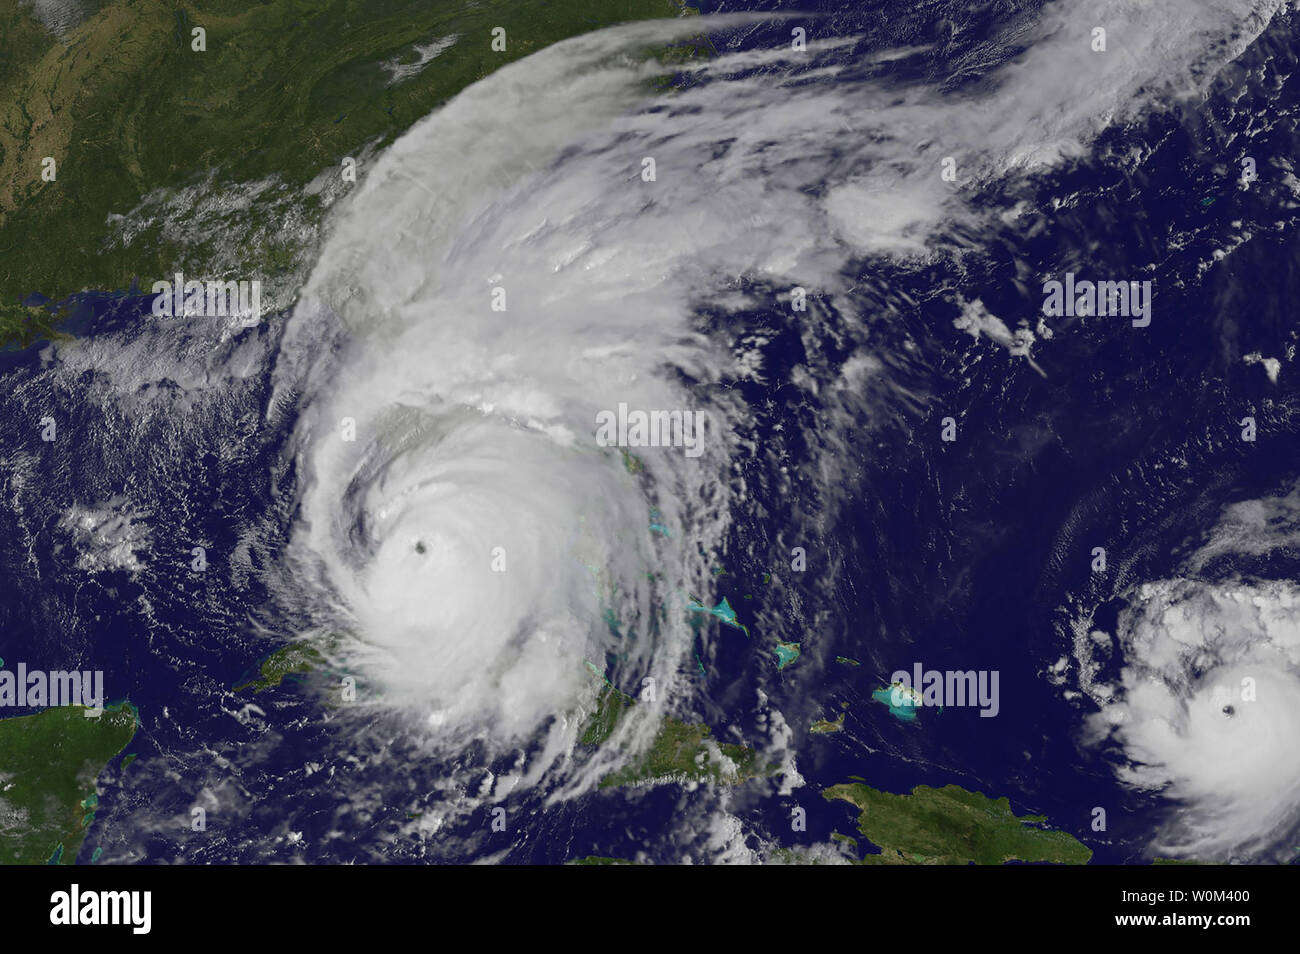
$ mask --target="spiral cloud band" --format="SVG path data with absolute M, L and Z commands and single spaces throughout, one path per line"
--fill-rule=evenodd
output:
M 1158 792 L 1167 799 L 1168 820 L 1150 846 L 1152 854 L 1216 861 L 1290 860 L 1291 834 L 1300 829 L 1300 593 L 1292 579 L 1260 579 L 1242 572 L 1243 561 L 1286 556 L 1300 527 L 1300 491 L 1289 494 L 1228 505 L 1207 540 L 1186 559 L 1182 576 L 1140 584 L 1120 596 L 1127 606 L 1118 616 L 1116 639 L 1123 663 L 1116 680 L 1085 686 L 1100 708 L 1089 720 L 1090 742 L 1117 742 L 1124 761 L 1116 768 L 1122 780 L 1139 790 Z M 1105 633 L 1096 632 L 1077 646 L 1110 645 Z M 1091 652 L 1085 649 L 1080 666 L 1089 670 Z
M 526 749 L 539 732 L 546 736 L 528 771 L 563 763 L 601 675 L 629 690 L 650 678 L 670 690 L 690 641 L 681 610 L 684 596 L 708 593 L 706 560 L 726 530 L 733 442 L 746 432 L 746 411 L 717 381 L 743 372 L 698 321 L 702 311 L 774 307 L 771 294 L 746 288 L 803 286 L 829 298 L 846 321 L 864 321 L 851 298 L 855 263 L 869 256 L 912 257 L 961 250 L 981 212 L 967 200 L 981 185 L 1079 150 L 1110 121 L 1159 97 L 1188 95 L 1264 26 L 1276 4 L 1152 2 L 1140 16 L 1165 15 L 1166 29 L 1138 33 L 1163 49 L 1125 51 L 1134 62 L 1108 70 L 1070 70 L 1072 59 L 1089 56 L 1090 19 L 1065 3 L 1033 28 L 1027 54 L 996 69 L 978 95 L 882 82 L 889 59 L 818 58 L 852 39 L 720 56 L 687 67 L 699 82 L 668 97 L 651 90 L 664 68 L 643 51 L 711 29 L 744 28 L 746 17 L 621 27 L 562 43 L 497 71 L 427 118 L 384 153 L 340 210 L 285 337 L 277 371 L 277 399 L 303 404 L 293 446 L 299 484 L 285 587 L 343 670 L 357 672 L 384 702 L 418 714 L 452 747 L 478 740 L 493 750 Z M 688 449 L 665 441 L 618 447 L 595 438 L 599 419 L 680 410 L 707 424 Z M 626 730 L 643 743 L 667 690 L 643 707 Z M 1254 659 L 1240 647 L 1219 646 L 1226 675 Z M 1119 52 L 1129 4 L 1105 4 Z M 941 158 L 961 156 L 957 184 L 939 179 Z M 668 533 L 649 533 L 650 513 Z M 1228 732 L 1256 717 L 1244 711 Z

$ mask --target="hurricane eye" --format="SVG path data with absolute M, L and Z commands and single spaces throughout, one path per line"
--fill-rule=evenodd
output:
M 1234 707 L 1231 705 L 1224 705 L 1221 710 L 1224 714 L 1230 717 L 1234 715 L 1235 711 Z
M 423 541 L 416 541 L 414 548 L 416 553 L 422 555 L 427 552 L 427 547 Z

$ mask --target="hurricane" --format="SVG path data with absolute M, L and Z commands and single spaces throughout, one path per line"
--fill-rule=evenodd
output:
M 178 125 L 202 108 L 191 166 L 107 106 L 74 129 L 85 148 L 127 150 L 97 165 L 55 157 L 57 176 L 20 195 L 43 151 L 0 154 L 6 196 L 59 215 L 0 218 L 15 246 L 11 281 L 40 283 L 49 263 L 66 256 L 74 287 L 129 286 L 3 313 L 36 342 L 0 353 L 0 669 L 103 671 L 106 708 L 139 713 L 131 741 L 105 739 L 94 807 L 71 788 L 17 807 L 49 817 L 27 860 L 46 861 L 79 820 L 77 860 L 110 863 L 1291 862 L 1300 828 L 1300 419 L 1292 268 L 1299 213 L 1295 12 L 1280 0 L 706 5 L 700 15 L 649 0 L 624 14 L 575 8 L 509 23 L 503 56 L 488 20 L 496 8 L 285 17 L 322 72 L 267 94 L 258 76 L 198 96 L 189 87 L 159 91 Z M 121 2 L 82 20 L 68 4 L 35 4 L 80 58 L 117 42 L 82 43 L 138 16 L 137 30 L 172 31 Z M 886 705 L 894 672 L 945 675 L 946 684 L 997 687 L 987 705 Z M 208 63 L 263 62 L 256 12 L 213 30 Z M 116 182 L 105 222 L 88 211 L 67 240 L 67 206 L 89 167 Z M 215 289 L 257 288 L 260 316 L 209 307 Z M 1078 289 L 1129 291 L 1119 312 L 1079 306 Z M 152 293 L 197 280 L 196 307 L 159 308 Z M 35 255 L 25 235 L 65 236 Z
M 873 262 L 958 261 L 993 218 L 1014 219 L 1024 181 L 1082 151 L 1103 128 L 1156 102 L 1188 100 L 1267 23 L 1275 4 L 1183 4 L 1160 31 L 1133 31 L 1159 50 L 1134 48 L 1121 23 L 1175 8 L 1106 10 L 1117 49 L 1102 71 L 1070 68 L 1090 56 L 1091 21 L 1076 4 L 1055 5 L 1001 37 L 1003 57 L 972 92 L 950 92 L 888 74 L 920 50 L 845 58 L 859 37 L 810 38 L 764 50 L 723 51 L 684 67 L 689 81 L 668 95 L 655 90 L 666 69 L 656 52 L 708 29 L 741 34 L 773 21 L 746 15 L 621 27 L 567 41 L 497 71 L 424 120 L 386 151 L 337 214 L 285 337 L 277 371 L 277 393 L 301 407 L 291 446 L 301 473 L 282 596 L 312 617 L 310 627 L 342 671 L 363 673 L 377 703 L 410 711 L 453 751 L 477 741 L 495 752 L 526 751 L 529 778 L 565 766 L 578 792 L 609 767 L 574 765 L 574 738 L 601 682 L 658 686 L 624 732 L 624 751 L 644 746 L 688 652 L 684 603 L 711 591 L 703 554 L 724 540 L 733 500 L 744 495 L 732 458 L 752 440 L 751 411 L 719 382 L 762 373 L 711 335 L 707 316 L 794 306 L 794 296 L 809 293 L 863 345 L 858 360 L 878 376 L 866 393 L 845 395 L 801 469 L 832 474 L 846 422 L 891 413 L 889 372 L 869 343 L 875 326 L 890 319 L 859 293 L 857 276 Z M 695 409 L 712 422 L 699 457 L 673 447 L 602 447 L 593 438 L 599 416 L 621 406 L 648 410 Z M 967 303 L 967 325 L 1012 348 L 1011 334 L 999 318 Z M 958 175 L 950 182 L 939 171 L 954 156 Z
M 1117 679 L 1091 687 L 1102 708 L 1089 719 L 1090 744 L 1118 743 L 1124 758 L 1115 768 L 1120 779 L 1135 790 L 1157 792 L 1167 803 L 1164 823 L 1148 849 L 1155 856 L 1246 862 L 1267 858 L 1286 859 L 1290 836 L 1300 827 L 1300 767 L 1293 756 L 1300 746 L 1300 594 L 1290 579 L 1264 579 L 1236 561 L 1259 558 L 1289 544 L 1296 528 L 1296 491 L 1228 505 L 1210 534 L 1184 562 L 1189 575 L 1141 583 L 1122 594 L 1114 647 L 1106 633 L 1096 633 L 1097 641 L 1123 659 Z

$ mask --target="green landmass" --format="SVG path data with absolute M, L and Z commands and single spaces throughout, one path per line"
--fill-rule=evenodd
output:
M 246 681 L 234 687 L 233 691 L 240 692 L 250 689 L 255 694 L 279 685 L 288 675 L 310 672 L 322 665 L 324 659 L 318 651 L 306 643 L 294 643 L 271 654 L 261 665 L 259 670 L 260 676 Z
M 608 788 L 660 780 L 688 780 L 727 784 L 735 784 L 766 773 L 772 768 L 760 768 L 755 750 L 742 745 L 715 742 L 707 725 L 667 718 L 647 751 L 631 763 L 602 779 L 599 788 Z M 584 745 L 602 745 L 610 736 L 623 716 L 635 703 L 635 699 L 606 682 L 598 696 L 594 710 L 578 736 Z
M 574 865 L 633 865 L 637 863 L 630 860 L 610 857 L 594 856 L 587 856 L 587 857 L 569 860 L 565 864 Z
M 179 268 L 200 279 L 258 276 L 265 282 L 295 271 L 316 234 L 327 203 L 313 183 L 341 171 L 343 161 L 383 147 L 457 92 L 503 65 L 563 39 L 620 22 L 694 13 L 677 0 L 213 0 L 169 4 L 156 0 L 82 0 L 87 16 L 58 37 L 44 27 L 23 0 L 0 0 L 0 341 L 25 341 L 51 334 L 61 314 L 19 304 L 36 292 L 58 303 L 82 289 L 125 290 L 135 283 L 145 290 Z M 707 48 L 707 40 L 672 48 L 668 63 Z M 456 40 L 431 59 L 420 52 L 453 35 Z M 496 26 L 506 29 L 506 51 L 491 49 Z M 194 28 L 204 29 L 206 50 L 194 50 Z
M 583 745 L 594 746 L 602 744 L 607 740 L 622 717 L 624 710 L 634 704 L 635 699 L 614 687 L 607 685 L 599 695 L 595 712 L 591 716 L 580 736 L 580 740 Z
M 713 742 L 709 727 L 703 724 L 688 724 L 668 717 L 664 722 L 650 748 L 635 761 L 603 779 L 599 787 L 608 788 L 656 780 L 684 780 L 705 781 L 720 784 L 734 784 L 765 774 L 757 762 L 757 752 L 742 745 Z M 712 748 L 716 744 L 722 758 Z
M 827 800 L 845 800 L 859 809 L 858 830 L 873 844 L 881 849 L 879 854 L 866 855 L 860 864 L 1002 864 L 1012 860 L 1066 864 L 1086 864 L 1093 852 L 1067 833 L 1042 827 L 1045 816 L 1015 816 L 1007 798 L 995 799 L 951 785 L 940 788 L 918 785 L 910 795 L 891 794 L 857 783 L 832 786 L 822 793 Z
M 629 474 L 636 475 L 644 472 L 644 463 L 636 456 L 630 453 L 624 448 L 620 448 L 625 468 Z
M 828 734 L 842 731 L 845 716 L 845 712 L 841 712 L 838 718 L 834 721 L 822 719 L 813 723 L 810 728 L 810 732 L 816 734 Z
M 107 706 L 98 718 L 86 718 L 84 707 L 55 707 L 30 715 L 0 719 L 0 864 L 74 864 L 99 800 L 95 782 L 108 763 L 132 741 L 138 722 L 138 712 L 129 702 Z

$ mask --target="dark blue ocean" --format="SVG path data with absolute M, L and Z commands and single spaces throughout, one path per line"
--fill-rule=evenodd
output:
M 705 832 L 690 829 L 691 805 L 717 802 L 772 844 L 815 845 L 857 826 L 851 806 L 822 799 L 821 789 L 856 777 L 890 792 L 951 783 L 1001 798 L 1084 841 L 1098 863 L 1137 863 L 1170 806 L 1115 781 L 1116 752 L 1079 741 L 1088 699 L 1066 699 L 1045 673 L 1070 650 L 1069 605 L 1101 602 L 1097 626 L 1119 609 L 1106 601 L 1126 581 L 1164 578 L 1228 503 L 1274 494 L 1300 478 L 1300 393 L 1289 365 L 1274 384 L 1244 353 L 1283 356 L 1296 345 L 1297 199 L 1265 157 L 1300 155 L 1295 45 L 1277 23 L 1216 81 L 1207 100 L 1108 129 L 1083 155 L 987 200 L 1030 209 L 1015 225 L 973 237 L 960 267 L 859 262 L 857 305 L 891 315 L 870 343 L 897 382 L 928 398 L 846 431 L 834 487 L 800 472 L 794 494 L 783 493 L 774 460 L 807 456 L 825 408 L 797 379 L 801 373 L 836 374 L 855 347 L 831 334 L 811 344 L 791 312 L 699 314 L 699 329 L 726 341 L 762 325 L 766 379 L 727 382 L 753 410 L 755 455 L 739 462 L 749 492 L 735 513 L 716 583 L 749 633 L 700 617 L 691 707 L 722 741 L 753 740 L 773 707 L 789 722 L 803 784 L 785 793 L 763 781 L 716 793 L 680 785 L 595 793 L 555 806 L 525 792 L 512 809 L 530 814 L 526 834 L 453 833 L 417 842 L 406 830 L 442 774 L 403 731 L 339 740 L 319 699 L 296 677 L 257 697 L 231 691 L 290 637 L 264 581 L 293 523 L 294 462 L 285 453 L 293 409 L 269 404 L 281 322 L 272 319 L 222 344 L 223 354 L 193 354 L 196 381 L 130 383 L 130 371 L 107 366 L 150 309 L 147 294 L 83 293 L 67 329 L 85 366 L 79 375 L 52 374 L 48 343 L 0 354 L 0 567 L 0 659 L 48 669 L 104 669 L 109 699 L 130 699 L 141 715 L 128 769 L 116 758 L 101 779 L 100 809 L 77 860 L 167 862 L 496 860 L 552 864 L 583 856 L 705 858 Z M 816 4 L 815 32 L 864 35 L 858 51 L 929 44 L 928 54 L 899 61 L 895 83 L 981 84 L 979 71 L 953 78 L 953 63 L 1035 9 L 1031 2 Z M 1043 293 L 1025 274 L 1066 273 L 1149 277 L 1155 288 L 1151 326 L 1137 330 L 1124 318 L 1060 321 L 1069 332 L 1034 354 L 1042 373 L 1003 349 L 963 347 L 954 290 L 1009 320 L 1041 313 Z M 998 671 L 1001 690 L 998 716 L 952 707 L 903 722 L 870 695 L 916 662 L 938 669 Z M 720 50 L 788 43 L 788 23 L 710 37 Z M 788 526 L 812 527 L 807 574 L 775 573 L 789 563 Z M 1241 572 L 1293 578 L 1300 555 L 1287 550 Z M 250 373 L 206 387 L 201 367 L 241 356 Z M 1235 177 L 1246 154 L 1260 158 L 1261 178 L 1242 190 Z M 136 413 L 192 390 L 183 415 Z M 124 537 L 145 570 L 116 563 L 108 542 Z M 801 658 L 779 669 L 774 640 L 800 643 Z M 833 305 L 814 297 L 810 306 L 823 327 L 838 327 Z M 843 732 L 814 736 L 808 726 L 844 712 Z M 1099 576 L 1089 567 L 1093 547 L 1105 546 L 1111 570 Z M 194 805 L 207 807 L 207 832 L 186 825 Z M 64 439 L 42 442 L 40 419 L 50 416 Z M 939 440 L 945 417 L 961 422 L 957 441 Z M 756 8 L 745 4 L 702 4 L 704 14 Z M 1239 439 L 1244 416 L 1258 422 L 1255 442 Z M 791 831 L 792 808 L 807 811 L 807 831 Z M 1107 809 L 1107 831 L 1090 830 L 1096 806 Z M 209 554 L 206 571 L 191 568 L 195 546 Z M 1233 251 L 1206 270 L 1198 264 L 1230 244 Z M 80 506 L 94 511 L 79 526 L 67 516 Z M 103 551 L 106 563 L 88 568 L 83 554 Z

